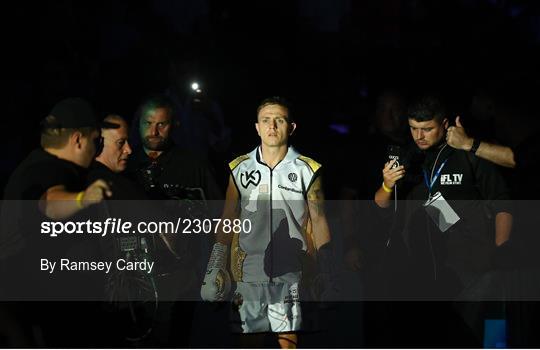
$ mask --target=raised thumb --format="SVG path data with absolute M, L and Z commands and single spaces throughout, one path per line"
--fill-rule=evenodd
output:
M 457 127 L 463 127 L 460 121 L 460 116 L 457 116 L 455 120 L 455 123 Z

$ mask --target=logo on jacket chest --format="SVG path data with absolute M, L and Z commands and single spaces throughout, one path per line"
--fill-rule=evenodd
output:
M 250 171 L 246 171 L 240 174 L 240 182 L 242 186 L 246 189 L 251 185 L 256 186 L 260 183 L 261 179 L 261 174 L 259 170 L 254 170 Z
M 288 179 L 292 182 L 296 182 L 298 178 L 297 174 L 293 173 L 289 173 L 288 175 Z
M 463 174 L 441 174 L 440 183 L 442 185 L 461 185 L 463 177 Z

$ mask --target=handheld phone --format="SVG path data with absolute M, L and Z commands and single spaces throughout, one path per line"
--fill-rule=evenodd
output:
M 393 169 L 398 167 L 402 164 L 400 164 L 400 159 L 401 151 L 400 146 L 395 145 L 391 145 L 389 146 L 388 147 L 388 158 L 391 162 L 391 160 L 396 160 L 394 164 L 392 165 L 391 169 Z

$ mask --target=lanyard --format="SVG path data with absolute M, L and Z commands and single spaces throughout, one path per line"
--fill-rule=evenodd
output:
M 431 198 L 431 191 L 433 186 L 440 175 L 441 172 L 448 159 L 446 159 L 439 167 L 437 171 L 434 175 L 431 180 L 431 183 L 428 179 L 428 176 L 426 171 L 424 168 L 423 172 L 425 183 L 429 191 L 429 195 Z

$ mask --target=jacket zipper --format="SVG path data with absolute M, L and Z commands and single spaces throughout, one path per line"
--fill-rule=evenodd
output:
M 271 246 L 270 271 L 269 282 L 272 283 L 273 269 L 273 264 L 274 248 L 272 244 L 273 236 L 272 224 L 273 222 L 273 206 L 272 208 L 273 201 L 272 197 L 273 187 L 273 169 L 269 167 L 270 171 L 270 204 L 269 206 L 270 210 L 269 235 L 269 243 Z

